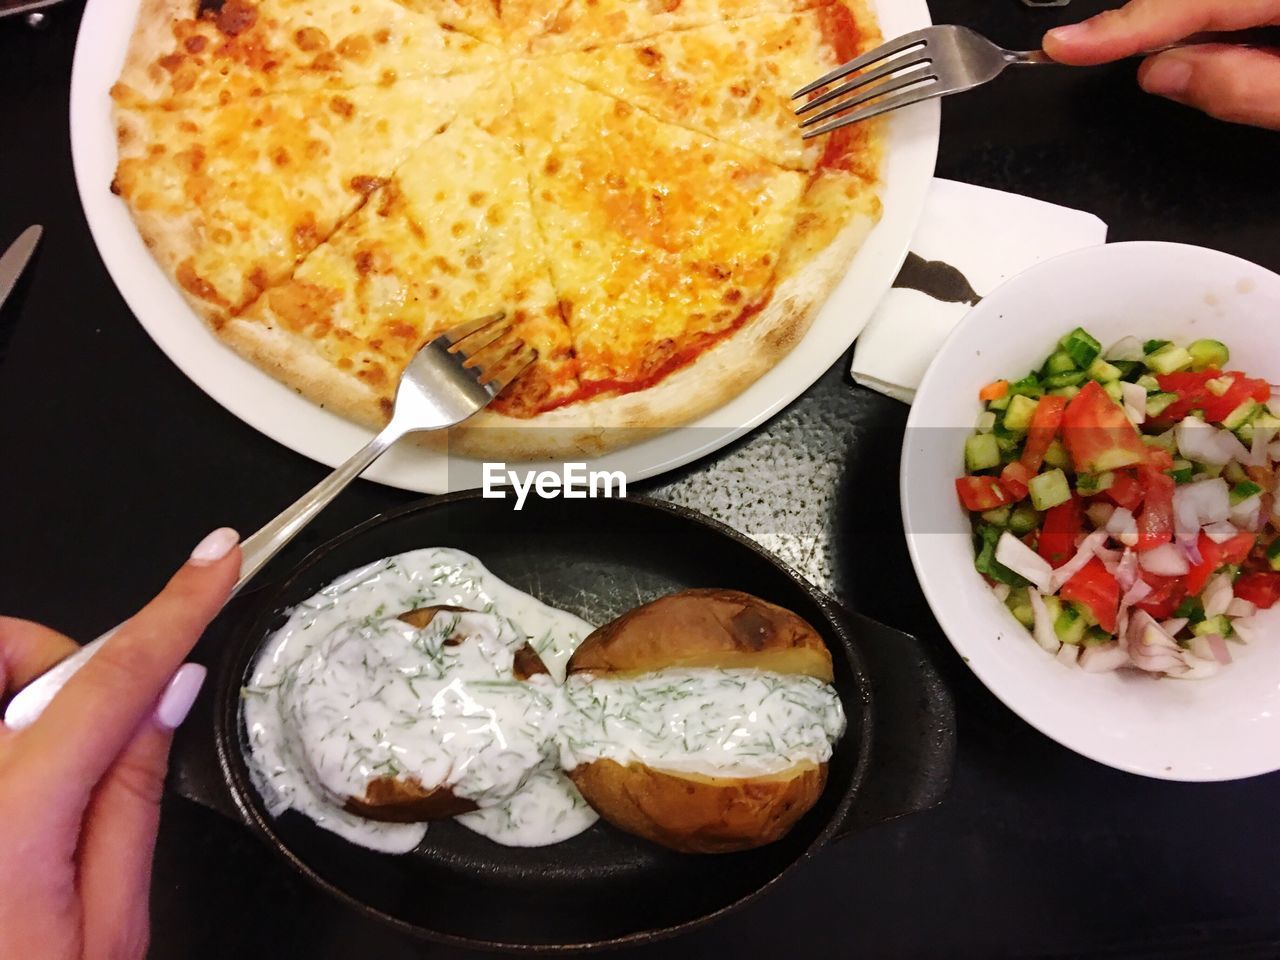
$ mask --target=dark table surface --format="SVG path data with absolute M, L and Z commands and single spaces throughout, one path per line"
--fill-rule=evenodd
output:
M 789 409 L 732 447 L 678 472 L 632 488 L 699 508 L 759 539 L 833 595 L 890 624 L 916 633 L 933 647 L 957 699 L 960 746 L 953 788 L 940 808 L 859 834 L 824 853 L 733 919 L 636 953 L 664 957 L 787 954 L 875 957 L 1178 956 L 1280 956 L 1279 775 L 1211 786 L 1155 782 L 1110 770 L 1068 752 L 1021 722 L 981 687 L 954 655 L 928 612 L 911 573 L 896 508 L 896 465 L 907 408 L 851 384 L 843 359 Z M 66 118 L 70 69 L 80 3 L 52 9 L 44 31 L 0 22 L 0 245 L 36 221 L 48 230 L 36 261 L 0 319 L 0 609 L 87 639 L 148 598 L 201 534 L 223 523 L 250 531 L 322 476 L 325 469 L 255 433 L 198 391 L 154 346 L 126 308 L 101 264 L 82 217 L 73 180 Z M 945 104 L 938 174 L 1093 211 L 1109 223 L 1111 240 L 1164 239 L 1216 247 L 1279 270 L 1280 135 L 1219 124 L 1137 92 L 1132 63 L 1086 71 L 1042 70 L 1011 76 Z M 416 944 L 357 918 L 306 885 L 243 829 L 189 801 L 166 801 L 154 881 L 154 957 L 450 957 L 457 951 Z M 1066 10 L 1027 10 L 1013 0 L 933 0 L 934 20 L 969 24 L 1008 46 L 1035 46 L 1043 28 L 1108 4 L 1077 0 Z M 324 539 L 412 496 L 359 481 L 277 561 L 286 566 Z

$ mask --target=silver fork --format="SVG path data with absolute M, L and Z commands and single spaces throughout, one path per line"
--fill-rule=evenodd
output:
M 459 424 L 484 408 L 533 362 L 537 354 L 520 340 L 508 336 L 512 328 L 501 312 L 455 326 L 423 346 L 411 360 L 400 378 L 390 421 L 368 444 L 285 510 L 242 543 L 241 574 L 231 592 L 232 597 L 347 486 L 388 449 L 407 434 L 443 429 Z M 26 686 L 10 701 L 3 721 L 12 729 L 24 728 L 34 721 L 66 682 L 117 631 L 118 626 L 89 643 Z
M 939 25 L 904 34 L 846 63 L 795 92 L 791 99 L 798 99 L 861 70 L 866 71 L 801 105 L 795 113 L 805 117 L 799 126 L 807 128 L 856 107 L 862 108 L 803 134 L 805 140 L 921 101 L 963 92 L 991 81 L 1010 66 L 1048 64 L 1056 63 L 1042 51 L 1015 51 L 1004 49 L 969 28 L 957 25 Z M 1273 46 L 1280 36 L 1274 28 L 1259 28 L 1226 33 L 1201 33 L 1139 55 L 1143 56 L 1175 48 L 1216 42 L 1257 46 Z

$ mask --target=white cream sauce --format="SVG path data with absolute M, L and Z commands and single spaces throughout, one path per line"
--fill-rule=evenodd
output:
M 803 762 L 825 763 L 846 723 L 835 689 L 816 680 L 750 670 L 674 669 L 632 678 L 564 677 L 568 658 L 593 627 L 497 580 L 474 556 L 438 547 L 402 554 L 351 572 L 295 608 L 287 622 L 265 645 L 243 697 L 250 769 L 272 815 L 292 807 L 351 841 L 388 852 L 407 852 L 423 840 L 427 825 L 376 823 L 341 810 L 342 798 L 362 795 L 371 778 L 413 776 L 426 786 L 445 786 L 481 808 L 456 820 L 503 845 L 536 846 L 559 842 L 586 830 L 597 818 L 563 771 L 600 758 L 676 771 L 742 777 L 777 773 Z M 517 682 L 512 672 L 514 652 L 527 640 L 542 657 L 552 674 Z M 411 609 L 444 604 L 477 612 L 439 614 L 421 631 L 394 618 Z

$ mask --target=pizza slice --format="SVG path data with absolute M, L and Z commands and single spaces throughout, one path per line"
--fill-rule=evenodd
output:
M 215 105 L 269 93 L 314 89 L 341 90 L 365 84 L 393 85 L 398 79 L 448 74 L 479 68 L 501 59 L 501 50 L 393 0 L 270 0 L 226 0 L 216 7 L 199 0 L 144 0 L 120 78 L 111 91 L 115 101 L 122 106 L 180 108 Z
M 390 87 L 363 87 L 337 93 L 315 91 L 237 100 L 222 107 L 181 111 L 116 109 L 121 155 L 112 189 L 127 202 L 144 241 L 191 302 L 216 327 L 251 303 L 263 289 L 288 277 L 298 263 L 374 193 L 413 150 L 452 118 L 459 102 L 481 84 L 475 75 L 444 79 L 403 80 Z
M 860 23 L 851 8 L 839 2 L 798 13 L 773 13 L 674 32 L 624 44 L 585 51 L 573 51 L 548 57 L 544 62 L 588 86 L 635 105 L 661 119 L 757 153 L 782 166 L 812 171 L 824 154 L 823 140 L 803 140 L 790 95 L 809 81 L 879 43 L 878 31 L 869 16 Z
M 792 12 L 820 5 L 828 0 L 652 0 L 501 0 L 501 17 L 514 47 L 538 55 L 557 51 L 582 50 L 648 38 L 670 31 L 707 25 L 767 12 Z
M 500 0 L 395 0 L 408 9 L 431 17 L 448 30 L 456 30 L 491 44 L 502 45 L 504 38 L 504 32 L 501 27 L 499 14 Z
M 489 408 L 509 417 L 529 417 L 577 392 L 569 339 L 551 283 L 543 243 L 531 211 L 528 176 L 519 152 L 507 83 L 479 94 L 447 129 L 418 147 L 366 204 L 305 260 L 289 280 L 268 290 L 243 316 L 230 321 L 222 336 L 256 360 L 265 360 L 282 377 L 322 404 L 370 425 L 381 425 L 390 409 L 399 375 L 419 346 L 455 324 L 503 309 L 515 322 L 514 333 L 537 350 L 538 361 Z
M 778 255 L 794 223 L 796 209 L 807 179 L 804 174 L 783 169 L 755 154 L 657 120 L 637 108 L 593 90 L 533 61 L 516 67 L 517 108 L 533 190 L 533 207 L 548 246 L 552 275 L 571 334 L 583 390 L 589 393 L 627 392 L 649 386 L 689 362 L 760 310 L 770 296 Z

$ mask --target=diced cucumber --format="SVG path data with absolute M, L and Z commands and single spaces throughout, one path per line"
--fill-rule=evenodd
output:
M 1123 392 L 1120 381 L 1113 381 L 1102 385 L 1103 389 L 1109 397 L 1118 403 L 1123 403 Z
M 966 469 L 970 472 L 974 472 L 994 468 L 1000 465 L 1000 451 L 996 437 L 990 434 L 974 434 L 967 438 L 965 445 L 965 457 Z
M 1266 557 L 1272 570 L 1280 572 L 1280 538 L 1278 538 L 1268 546 L 1266 553 Z
M 1223 474 L 1223 466 L 1216 464 L 1198 463 L 1196 472 L 1202 479 L 1213 479 L 1217 478 Z
M 1094 456 L 1092 464 L 1098 472 L 1111 471 L 1135 465 L 1144 459 L 1140 453 L 1120 448 L 1109 448 Z
M 995 553 L 997 543 L 1004 531 L 998 526 L 982 524 L 976 529 L 976 544 L 978 548 L 975 558 L 975 567 L 979 572 L 997 582 L 1008 584 L 1013 587 L 1025 587 L 1029 585 L 1028 581 L 996 560 Z
M 1168 344 L 1147 356 L 1147 365 L 1159 374 L 1167 374 L 1189 368 L 1192 363 L 1192 357 L 1186 349 L 1173 344 Z
M 1051 390 L 1077 386 L 1085 381 L 1086 375 L 1085 371 L 1075 370 L 1048 375 L 1044 380 L 1044 388 Z
M 1015 395 L 1011 400 L 1008 408 L 1005 412 L 1003 422 L 1005 429 L 1010 431 L 1025 432 L 1028 428 L 1039 402 L 1025 395 Z
M 1092 626 L 1086 633 L 1082 641 L 1083 646 L 1095 646 L 1111 642 L 1116 638 L 1099 626 Z
M 1019 395 L 1031 397 L 1038 397 L 1043 395 L 1044 390 L 1035 373 L 1032 373 L 1025 377 L 1010 384 L 1009 391 L 1010 395 Z
M 1229 498 L 1230 506 L 1235 506 L 1262 492 L 1262 487 L 1259 485 L 1250 481 L 1235 484 L 1230 491 Z
M 1230 620 L 1225 614 L 1205 619 L 1192 625 L 1191 629 L 1193 634 L 1197 636 L 1204 636 L 1215 634 L 1225 637 L 1231 632 Z
M 1228 414 L 1222 421 L 1223 427 L 1229 430 L 1237 430 L 1246 423 L 1256 414 L 1261 411 L 1261 407 L 1257 401 L 1250 399 L 1244 401 Z
M 1202 621 L 1204 617 L 1203 607 L 1201 601 L 1195 597 L 1187 597 L 1179 604 L 1174 613 L 1174 618 L 1187 619 L 1194 623 Z
M 1014 507 L 1009 519 L 1009 530 L 1019 536 L 1023 536 L 1035 530 L 1040 525 L 1040 515 L 1030 504 L 1023 502 Z
M 1068 354 L 1078 367 L 1086 370 L 1101 353 L 1101 345 L 1096 339 L 1082 328 L 1078 327 L 1061 339 L 1060 344 L 1063 351 Z
M 1205 386 L 1208 391 L 1215 396 L 1220 397 L 1225 395 L 1231 388 L 1234 384 L 1235 378 L 1228 376 L 1221 376 L 1206 381 Z
M 1016 619 L 1025 627 L 1030 628 L 1034 626 L 1034 610 L 1026 596 L 1026 590 L 1012 592 L 1007 605 Z
M 1076 645 L 1081 642 L 1089 625 L 1079 613 L 1073 604 L 1064 604 L 1054 623 L 1054 630 L 1061 642 Z
M 1069 454 L 1062 442 L 1056 439 L 1051 442 L 1044 455 L 1044 463 L 1048 466 L 1065 470 L 1071 466 L 1071 459 Z
M 1171 345 L 1171 341 L 1165 340 L 1147 340 L 1143 345 L 1143 351 L 1145 355 L 1149 355 L 1164 347 Z
M 1171 429 L 1161 434 L 1153 435 L 1148 435 L 1144 434 L 1142 438 L 1145 443 L 1150 446 L 1165 450 L 1171 453 L 1177 452 L 1175 430 Z
M 1158 380 L 1153 376 L 1144 373 L 1143 375 L 1139 376 L 1135 382 L 1140 386 L 1147 390 L 1149 394 L 1159 393 L 1161 389 Z
M 1067 386 L 1053 389 L 1048 391 L 1048 395 L 1064 397 L 1069 400 L 1075 397 L 1080 391 L 1080 387 L 1076 386 Z
M 1011 400 L 1011 396 L 1007 394 L 1005 396 L 994 400 L 988 401 L 987 406 L 987 410 L 998 411 L 1004 411 L 1009 405 Z
M 1179 399 L 1176 393 L 1157 392 L 1148 395 L 1146 401 L 1146 413 L 1149 418 L 1158 417 Z
M 1043 372 L 1046 376 L 1059 373 L 1077 370 L 1077 364 L 1070 354 L 1060 350 L 1052 354 L 1047 360 L 1043 368 Z
M 1237 484 L 1248 482 L 1249 478 L 1242 465 L 1233 460 L 1223 468 L 1222 475 L 1227 481 L 1233 484 Z
M 1124 371 L 1099 357 L 1088 368 L 1086 373 L 1089 378 L 1105 383 L 1122 379 Z
M 976 430 L 980 433 L 984 434 L 991 433 L 994 429 L 997 419 L 996 414 L 992 411 L 985 411 L 979 415 L 976 425 Z
M 1252 420 L 1244 424 L 1235 431 L 1238 437 L 1248 446 L 1252 445 L 1254 429 L 1280 430 L 1280 420 L 1267 411 L 1267 407 L 1262 407 Z
M 1194 466 L 1190 461 L 1175 459 L 1171 469 L 1165 471 L 1167 475 L 1174 479 L 1176 484 L 1183 484 L 1191 482 L 1194 478 Z
M 1028 484 L 1031 501 L 1036 510 L 1044 511 L 1071 499 L 1071 490 L 1065 475 L 1061 469 L 1053 469 L 1031 478 Z
M 1187 348 L 1193 360 L 1192 369 L 1198 371 L 1211 368 L 1224 368 L 1229 360 L 1229 350 L 1224 344 L 1218 341 L 1209 339 L 1200 339 L 1191 343 Z
M 1121 371 L 1122 379 L 1132 382 L 1141 375 L 1145 375 L 1145 365 L 1135 361 L 1114 360 L 1108 361 Z
M 1062 612 L 1062 605 L 1060 599 L 1055 596 L 1042 597 L 1048 614 L 1050 623 L 1055 623 Z
M 1011 512 L 1011 508 L 1008 504 L 1004 506 L 988 511 L 982 513 L 981 517 L 983 521 L 987 522 L 999 527 L 1007 527 Z
M 1076 485 L 1077 492 L 1082 496 L 1091 496 L 1108 489 L 1114 484 L 1115 478 L 1114 472 L 1108 471 L 1100 473 L 1082 473 L 1077 476 Z

